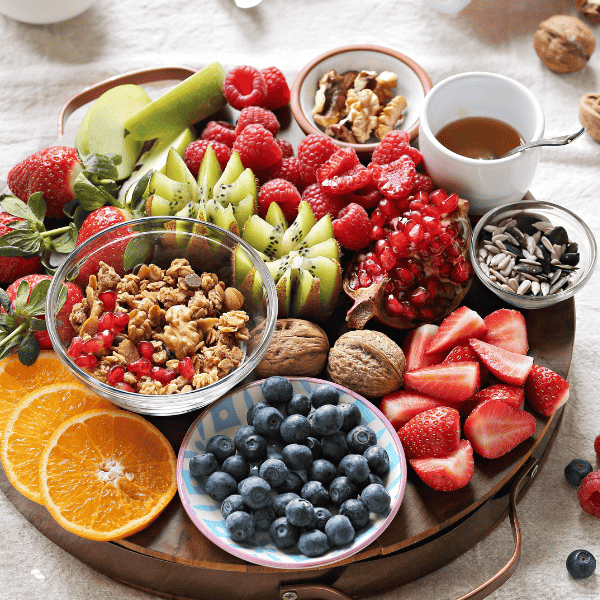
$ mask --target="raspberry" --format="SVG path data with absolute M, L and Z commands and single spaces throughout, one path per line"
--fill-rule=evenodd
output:
M 267 130 L 260 124 L 250 124 L 244 128 L 242 132 L 237 138 L 234 144 L 233 149 L 237 151 L 245 168 L 249 168 L 253 170 L 258 170 L 268 168 L 278 163 L 281 159 L 281 149 L 275 141 L 271 132 Z
M 418 172 L 415 174 L 413 186 L 412 190 L 412 194 L 416 194 L 418 192 L 424 192 L 428 194 L 435 189 L 432 181 L 428 176 Z
M 342 209 L 332 223 L 335 237 L 342 246 L 349 250 L 360 250 L 369 244 L 371 224 L 368 215 L 363 207 L 355 203 L 351 203 Z
M 270 169 L 258 174 L 259 179 L 263 184 L 273 179 L 284 179 L 292 183 L 299 191 L 303 188 L 303 184 L 300 172 L 300 165 L 299 160 L 293 156 L 288 158 L 284 158 Z
M 274 113 L 269 110 L 259 107 L 252 106 L 243 109 L 240 113 L 235 130 L 236 135 L 239 135 L 247 125 L 254 123 L 261 124 L 275 136 L 279 130 L 279 123 Z
M 379 164 L 387 164 L 397 159 L 406 154 L 409 146 L 410 136 L 406 131 L 396 130 L 392 130 L 385 135 L 373 152 L 372 157 L 372 162 Z
M 300 167 L 302 178 L 305 184 L 308 185 L 317 181 L 316 176 L 316 169 L 326 162 L 330 156 L 336 152 L 338 148 L 331 138 L 327 136 L 318 134 L 310 134 L 303 139 L 298 146 L 298 156 L 300 163 Z
M 358 158 L 354 149 L 350 148 L 345 148 L 336 151 L 322 166 L 317 169 L 317 179 L 322 188 L 327 192 L 341 194 L 359 189 L 365 186 L 371 178 L 368 170 L 360 163 Z
M 346 203 L 354 202 L 368 210 L 376 207 L 383 196 L 377 187 L 377 185 L 371 178 L 370 181 L 363 187 L 353 192 L 354 193 L 345 194 Z
M 262 186 L 258 193 L 258 202 L 259 214 L 264 218 L 271 203 L 276 202 L 281 209 L 287 221 L 291 223 L 296 218 L 301 197 L 295 186 L 290 182 L 283 179 L 273 179 Z
M 347 204 L 345 197 L 335 194 L 329 194 L 324 191 L 317 182 L 308 186 L 302 194 L 302 200 L 308 202 L 317 221 L 327 214 L 329 214 L 333 220 L 338 214 Z
M 222 89 L 226 101 L 234 108 L 241 111 L 244 108 L 251 106 L 262 106 L 267 96 L 267 85 L 262 75 L 256 68 L 245 65 L 238 65 L 228 72 L 225 78 Z
M 202 132 L 201 139 L 206 140 L 213 140 L 222 143 L 231 148 L 232 148 L 236 138 L 235 127 L 226 121 L 209 121 L 208 123 Z
M 204 155 L 209 144 L 214 150 L 221 169 L 224 169 L 231 155 L 231 148 L 217 141 L 205 140 L 201 139 L 190 143 L 185 149 L 183 158 L 186 165 L 194 177 L 197 177 Z
M 600 518 L 600 471 L 597 470 L 590 473 L 584 478 L 579 487 L 577 496 L 582 509 L 587 513 L 592 515 L 597 518 Z
M 267 94 L 262 106 L 269 109 L 276 109 L 284 106 L 288 104 L 290 100 L 290 89 L 282 72 L 277 67 L 268 67 L 260 71 L 265 81 L 267 89 Z
M 282 151 L 282 157 L 285 158 L 294 157 L 294 150 L 292 144 L 288 141 L 284 139 L 276 139 L 277 144 L 279 145 Z
M 403 156 L 392 162 L 383 165 L 371 162 L 368 168 L 379 189 L 386 197 L 394 199 L 399 199 L 409 194 L 412 189 L 416 172 L 414 163 L 409 156 Z

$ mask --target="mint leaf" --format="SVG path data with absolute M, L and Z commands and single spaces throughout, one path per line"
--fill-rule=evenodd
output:
M 133 269 L 136 265 L 144 263 L 147 260 L 150 253 L 150 248 L 151 240 L 146 236 L 138 236 L 140 237 L 133 238 L 127 245 L 124 252 L 123 261 L 123 265 L 125 270 Z
M 73 217 L 73 223 L 75 227 L 76 227 L 78 231 L 80 230 L 82 225 L 85 220 L 93 211 L 84 210 L 80 205 L 75 211 Z
M 19 346 L 18 356 L 21 363 L 26 366 L 30 366 L 36 362 L 40 352 L 40 346 L 33 332 L 29 332 L 21 342 Z
M 27 205 L 35 216 L 36 219 L 41 226 L 45 217 L 46 211 L 46 203 L 42 192 L 36 192 L 29 197 Z
M 33 220 L 38 220 L 35 214 L 28 205 L 18 198 L 14 196 L 6 196 L 4 199 L 0 200 L 0 206 L 4 212 L 6 212 L 16 217 L 24 219 L 28 221 Z
M 59 292 L 57 302 L 57 306 L 56 311 L 57 313 L 61 310 L 68 298 L 68 291 L 67 286 L 63 285 L 62 283 L 60 289 L 59 287 Z
M 29 295 L 30 289 L 29 283 L 24 279 L 19 285 L 17 291 L 15 303 L 15 310 L 18 314 L 22 314 L 25 309 Z
M 50 285 L 50 280 L 44 280 L 37 284 L 32 291 L 26 308 L 28 316 L 37 316 L 45 314 L 46 298 L 48 293 L 48 289 Z

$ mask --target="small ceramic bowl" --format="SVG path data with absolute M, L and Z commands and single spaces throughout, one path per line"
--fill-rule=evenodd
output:
M 507 303 L 522 309 L 535 309 L 547 307 L 570 298 L 584 287 L 592 275 L 596 266 L 597 248 L 593 234 L 584 221 L 566 208 L 543 201 L 522 201 L 499 207 L 490 211 L 479 220 L 473 232 L 470 247 L 470 257 L 475 273 L 485 286 Z M 513 228 L 516 220 L 517 231 L 525 230 L 533 221 L 546 223 L 540 226 L 541 235 L 533 254 L 542 255 L 530 260 L 522 250 L 527 249 L 527 241 L 520 241 Z M 552 264 L 550 245 L 546 248 L 542 237 L 559 242 L 558 233 L 550 234 L 551 229 L 563 228 L 570 243 L 576 243 L 577 247 L 566 248 L 567 253 L 578 257 L 561 254 L 557 264 Z M 498 261 L 501 255 L 511 257 L 515 266 L 521 270 L 520 277 L 513 277 L 514 271 L 509 264 L 502 269 L 502 263 L 495 265 L 492 261 Z M 544 294 L 543 286 L 550 290 L 555 285 L 560 285 L 559 281 L 563 276 L 568 278 L 557 291 Z M 506 226 L 508 220 L 507 231 L 496 231 L 498 227 Z M 533 226 L 528 232 L 532 234 L 539 230 Z M 500 272 L 505 281 L 491 271 Z M 514 240 L 520 243 L 516 245 L 522 256 L 515 249 Z M 496 281 L 491 280 L 490 275 L 496 277 Z M 515 239 L 507 238 L 506 233 Z M 521 284 L 523 292 L 519 291 Z
M 436 186 L 456 193 L 470 202 L 470 214 L 480 216 L 497 206 L 521 200 L 527 192 L 534 177 L 538 162 L 540 149 L 534 148 L 503 159 L 485 160 L 466 157 L 451 151 L 435 137 L 446 125 L 467 117 L 485 117 L 498 120 L 514 128 L 526 143 L 543 137 L 545 120 L 541 106 L 530 90 L 517 81 L 499 74 L 480 72 L 470 72 L 456 75 L 437 83 L 427 95 L 421 108 L 419 123 L 419 148 L 423 156 L 423 162 Z
M 407 475 L 406 461 L 400 440 L 391 424 L 375 406 L 359 395 L 339 385 L 327 382 L 339 390 L 339 403 L 355 403 L 361 412 L 362 424 L 371 428 L 377 434 L 377 443 L 386 450 L 390 459 L 390 470 L 382 480 L 392 499 L 387 514 L 376 515 L 371 513 L 370 523 L 358 533 L 350 545 L 331 549 L 319 557 L 310 558 L 305 556 L 294 546 L 288 550 L 280 550 L 272 542 L 267 532 L 255 532 L 247 542 L 236 542 L 229 537 L 224 525 L 220 503 L 212 499 L 206 492 L 205 479 L 197 480 L 189 472 L 189 462 L 192 457 L 205 451 L 208 440 L 219 433 L 233 438 L 238 428 L 247 424 L 247 411 L 255 403 L 263 401 L 261 386 L 264 380 L 260 380 L 235 390 L 205 410 L 188 430 L 179 451 L 177 467 L 177 485 L 182 504 L 193 523 L 209 540 L 233 555 L 252 563 L 274 568 L 291 569 L 301 569 L 318 567 L 342 560 L 358 552 L 373 542 L 389 525 L 398 511 L 404 494 Z M 325 381 L 317 379 L 289 377 L 295 393 L 309 395 L 311 390 Z
M 95 0 L 53 0 L 51 3 L 46 0 L 0 0 L 0 12 L 13 19 L 26 23 L 38 25 L 50 24 L 64 21 L 72 18 L 82 13 L 86 10 L 91 7 Z
M 305 134 L 324 134 L 325 129 L 315 123 L 312 113 L 315 103 L 315 99 L 321 77 L 332 68 L 339 74 L 349 71 L 374 71 L 378 74 L 384 71 L 389 71 L 397 75 L 397 85 L 393 90 L 394 95 L 401 95 L 405 98 L 407 106 L 403 113 L 403 121 L 395 127 L 409 132 L 411 141 L 417 137 L 419 128 L 418 121 L 421 108 L 425 95 L 433 86 L 427 73 L 415 61 L 401 53 L 389 48 L 373 45 L 351 45 L 333 49 L 318 56 L 302 68 L 294 80 L 291 91 L 291 105 L 293 116 Z M 354 148 L 359 155 L 370 155 L 379 140 L 374 136 L 364 143 L 351 143 L 332 138 L 338 146 Z

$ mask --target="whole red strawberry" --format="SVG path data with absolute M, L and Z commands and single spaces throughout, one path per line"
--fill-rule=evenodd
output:
M 31 256 L 0 256 L 0 283 L 10 283 L 19 277 L 35 273 L 41 269 L 41 258 L 38 254 Z M 18 218 L 6 213 L 0 213 L 0 238 L 6 234 L 15 230 L 8 224 L 15 221 L 20 222 L 25 222 L 25 219 Z
M 31 155 L 12 168 L 8 175 L 7 182 L 10 190 L 25 203 L 34 192 L 42 192 L 46 203 L 46 216 L 53 219 L 64 218 L 63 206 L 75 198 L 74 182 L 78 174 L 84 169 L 75 149 L 63 146 L 56 146 L 44 149 Z
M 537 412 L 543 416 L 549 416 L 566 403 L 569 397 L 569 385 L 567 381 L 559 375 L 550 369 L 539 365 L 533 365 L 525 383 L 525 396 L 530 406 Z

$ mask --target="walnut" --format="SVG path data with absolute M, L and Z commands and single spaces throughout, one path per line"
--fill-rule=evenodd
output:
M 377 114 L 380 108 L 378 99 L 374 92 L 368 89 L 364 89 L 356 93 L 354 90 L 349 90 L 346 101 L 346 106 L 348 113 L 347 120 L 352 122 L 352 132 L 358 142 L 363 143 L 367 141 L 371 135 L 377 124 Z
M 582 125 L 586 127 L 586 131 L 592 138 L 598 142 L 600 142 L 600 93 L 588 93 L 581 97 L 579 104 L 579 118 Z
M 339 337 L 329 352 L 327 371 L 332 381 L 348 388 L 368 398 L 380 397 L 398 389 L 402 384 L 405 367 L 405 359 L 403 351 L 396 343 L 383 333 L 369 330 L 359 330 L 346 333 Z
M 600 0 L 575 0 L 574 4 L 576 8 L 580 14 L 588 19 L 591 23 L 598 24 L 600 23 Z
M 352 85 L 357 74 L 355 71 L 350 71 L 338 76 L 336 71 L 332 69 L 323 75 L 319 82 L 319 88 L 315 97 L 315 106 L 312 111 L 314 121 L 319 125 L 326 127 L 338 122 L 346 116 L 346 95 L 348 90 Z
M 595 48 L 595 39 L 591 30 L 581 21 L 577 18 L 563 15 L 556 15 L 540 23 L 534 37 L 534 46 L 543 63 L 551 70 L 557 73 L 566 73 L 580 70 L 587 64 Z
M 118 354 L 122 356 L 126 361 L 128 363 L 136 361 L 140 359 L 140 355 L 138 350 L 133 341 L 129 339 L 125 339 L 118 344 L 117 349 Z
M 311 322 L 300 319 L 278 319 L 272 339 L 263 358 L 253 371 L 258 378 L 267 378 L 274 375 L 291 376 L 318 376 L 325 367 L 329 350 L 329 342 L 326 334 L 322 328 Z M 253 332 L 250 344 L 260 339 L 260 327 Z
M 148 313 L 142 310 L 134 309 L 130 314 L 127 329 L 127 334 L 130 340 L 136 343 L 141 340 L 150 340 L 153 333 L 153 328 L 152 324 L 148 318 Z
M 99 270 L 97 278 L 97 285 L 98 294 L 108 290 L 114 290 L 121 279 L 115 269 L 104 262 L 100 261 L 99 266 Z
M 383 109 L 379 116 L 375 134 L 380 141 L 389 132 L 393 130 L 397 124 L 401 123 L 403 120 L 402 112 L 406 109 L 407 105 L 405 98 L 399 95 L 393 98 Z
M 169 308 L 166 313 L 165 318 L 169 324 L 165 327 L 162 334 L 156 334 L 155 338 L 164 342 L 165 346 L 174 353 L 176 357 L 180 360 L 189 354 L 195 352 L 197 346 L 200 341 L 200 335 L 197 331 L 196 326 L 196 322 L 192 320 L 192 311 L 187 307 L 183 305 L 176 305 Z
M 336 139 L 349 143 L 356 143 L 357 141 L 353 134 L 351 130 L 346 127 L 346 125 L 342 125 L 338 123 L 336 123 L 326 127 L 325 131 L 326 135 L 328 135 Z
M 362 70 L 357 76 L 354 81 L 353 86 L 354 90 L 359 91 L 366 89 L 374 90 L 376 83 L 377 73 L 374 71 L 370 71 Z
M 381 106 L 385 106 L 394 96 L 394 92 L 392 90 L 397 86 L 397 75 L 394 73 L 389 71 L 385 71 L 376 76 L 376 84 L 372 91 L 377 95 Z

